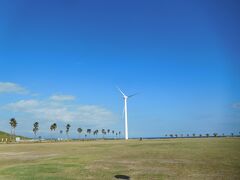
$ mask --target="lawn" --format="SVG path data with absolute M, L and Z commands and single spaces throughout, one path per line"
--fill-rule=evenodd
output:
M 144 179 L 148 180 L 159 179 L 234 179 L 240 179 L 240 138 L 190 138 L 188 139 L 174 139 L 152 140 L 130 140 L 126 142 L 122 140 L 89 141 L 50 143 L 14 144 L 0 144 L 0 179 L 5 179 L 9 180 L 14 179 L 44 179 L 48 180 L 55 179 L 86 179 L 101 180 L 116 179 L 115 176 L 120 175 L 128 176 L 133 180 L 139 180 Z

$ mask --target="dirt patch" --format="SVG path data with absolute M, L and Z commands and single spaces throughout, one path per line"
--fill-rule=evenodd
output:
M 117 161 L 107 160 L 97 160 L 92 164 L 86 167 L 86 169 L 93 171 L 109 170 L 113 168 L 113 167 L 126 169 L 131 172 L 132 175 L 152 174 L 160 174 L 168 176 L 174 176 L 176 175 L 174 171 L 173 173 L 169 168 L 161 166 L 149 167 L 144 165 L 144 161 L 138 160 L 140 161 L 122 160 Z
M 164 163 L 169 164 L 186 164 L 193 163 L 193 161 L 185 159 L 158 159 L 154 161 L 157 161 L 159 163 L 163 163 L 166 164 Z
M 0 153 L 0 157 L 3 156 L 15 156 L 20 155 L 27 154 L 27 152 L 3 152 L 5 153 Z
M 0 153 L 0 159 L 13 159 L 26 160 L 30 160 L 42 158 L 47 158 L 56 156 L 59 154 L 37 154 L 34 152 L 3 152 L 5 153 Z

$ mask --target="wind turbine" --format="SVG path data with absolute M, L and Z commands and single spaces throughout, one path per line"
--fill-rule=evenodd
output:
M 130 98 L 136 95 L 138 93 L 133 94 L 128 96 L 124 94 L 122 90 L 119 88 L 118 87 L 119 92 L 123 95 L 124 101 L 124 110 L 125 124 L 125 140 L 128 140 L 128 115 L 127 106 L 127 102 L 128 98 Z

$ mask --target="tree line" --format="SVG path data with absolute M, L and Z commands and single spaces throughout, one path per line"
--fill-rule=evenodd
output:
M 103 139 L 107 137 L 107 136 L 109 137 L 120 138 L 121 134 L 121 131 L 117 131 L 108 129 L 104 129 L 98 130 L 99 129 L 94 130 L 90 129 L 86 129 L 84 136 L 86 139 L 88 134 L 90 138 L 91 134 L 92 136 L 93 134 L 94 138 L 98 138 L 98 134 L 101 133 Z M 218 133 L 208 134 L 210 133 L 203 134 L 205 135 L 201 134 L 198 135 L 194 133 L 192 134 L 185 134 L 187 135 L 181 134 L 165 134 L 165 137 L 175 138 L 182 137 L 224 137 L 228 135 L 223 134 L 219 135 Z M 9 123 L 11 127 L 11 136 L 14 136 L 15 138 L 15 130 L 18 124 L 15 118 L 11 118 L 9 122 Z M 39 122 L 35 122 L 33 125 L 33 129 L 32 130 L 34 134 L 35 140 L 37 137 L 37 133 L 39 130 Z M 52 123 L 49 128 L 51 133 L 51 134 L 56 131 L 57 127 L 57 123 Z M 70 124 L 66 124 L 65 128 L 65 132 L 67 137 L 68 140 L 69 138 L 69 133 L 71 126 Z M 79 139 L 80 139 L 80 135 L 83 134 L 84 130 L 82 128 L 78 127 L 76 130 L 76 131 L 79 135 Z M 232 133 L 228 136 L 234 137 L 235 135 L 236 134 Z M 61 135 L 63 134 L 63 130 L 61 130 L 59 131 Z M 240 131 L 239 134 L 240 136 Z
M 181 134 L 165 134 L 165 137 L 175 138 L 182 137 L 201 137 L 199 138 L 204 137 L 224 137 L 229 136 L 233 137 L 237 135 L 233 133 L 230 133 L 230 135 L 225 135 L 224 133 L 220 134 L 216 133 L 209 134 L 211 133 L 202 134 L 198 134 L 198 135 L 194 133 L 192 134 L 185 134 L 187 135 Z M 240 131 L 239 134 L 240 136 Z
M 104 129 L 98 130 L 99 129 L 93 130 L 89 128 L 90 129 L 86 129 L 84 136 L 86 139 L 89 134 L 89 138 L 92 134 L 94 138 L 98 138 L 98 135 L 101 131 L 102 137 L 103 139 L 107 137 L 107 135 L 109 139 L 109 137 L 120 138 L 121 134 L 121 131 L 117 131 L 108 129 Z M 11 136 L 15 137 L 15 130 L 18 124 L 15 118 L 11 118 L 9 122 L 9 123 L 11 127 Z M 33 129 L 32 129 L 34 136 L 35 139 L 37 139 L 37 135 L 38 132 L 40 128 L 40 124 L 37 120 L 34 124 L 33 122 Z M 51 133 L 51 135 L 55 132 L 57 128 L 58 128 L 57 123 L 54 123 L 50 125 L 49 129 Z M 70 124 L 66 124 L 65 128 L 65 132 L 67 137 L 68 140 L 69 138 L 69 133 L 71 126 Z M 84 131 L 85 130 L 79 127 L 76 130 L 76 131 L 79 135 L 79 140 L 80 138 L 82 133 L 83 135 Z M 64 131 L 62 130 L 61 130 L 58 132 L 62 135 Z M 41 136 L 38 137 L 40 140 L 41 138 Z M 53 139 L 52 137 L 51 139 Z

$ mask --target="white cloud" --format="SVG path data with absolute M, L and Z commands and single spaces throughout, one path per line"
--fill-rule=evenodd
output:
M 12 93 L 23 94 L 27 94 L 28 92 L 25 88 L 17 84 L 9 82 L 0 82 L 0 94 L 3 93 Z
M 37 100 L 32 99 L 28 100 L 23 100 L 8 104 L 4 106 L 4 109 L 13 112 L 18 112 L 23 113 L 35 119 L 51 121 L 73 122 L 77 122 L 81 124 L 95 126 L 104 126 L 112 123 L 116 121 L 117 117 L 113 113 L 107 109 L 103 107 L 95 105 L 88 105 L 70 104 L 66 104 L 60 101 L 42 100 Z
M 50 97 L 51 100 L 56 101 L 68 101 L 75 100 L 75 97 L 71 95 L 54 95 Z
M 37 100 L 20 100 L 20 101 L 13 103 L 8 104 L 7 107 L 12 110 L 17 111 L 24 111 L 29 110 L 33 108 L 38 107 L 39 103 Z

